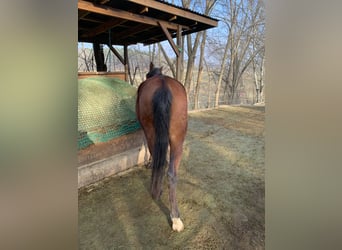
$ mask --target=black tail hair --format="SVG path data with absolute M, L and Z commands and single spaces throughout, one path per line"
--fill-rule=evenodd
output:
M 172 95 L 169 89 L 166 85 L 165 80 L 163 76 L 161 76 L 162 85 L 155 93 L 152 100 L 153 108 L 153 119 L 155 131 L 155 140 L 152 161 L 152 182 L 151 191 L 153 199 L 158 199 L 161 194 L 162 181 L 163 179 L 166 162 L 166 158 L 169 142 L 169 132 L 170 114 L 172 99 Z

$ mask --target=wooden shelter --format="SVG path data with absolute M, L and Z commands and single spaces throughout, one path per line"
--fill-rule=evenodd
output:
M 164 1 L 144 0 L 78 0 L 78 41 L 92 43 L 98 72 L 87 72 L 79 73 L 79 78 L 97 75 L 120 78 L 129 81 L 128 46 L 139 43 L 147 45 L 168 40 L 177 57 L 176 78 L 180 80 L 180 71 L 183 54 L 181 50 L 182 36 L 217 26 L 217 20 L 190 10 L 170 4 Z M 92 145 L 78 152 L 78 159 L 79 163 L 78 170 L 79 181 L 78 186 L 82 187 L 147 161 L 149 156 L 147 148 L 144 143 L 144 137 L 142 129 L 133 133 L 127 134 L 98 145 Z M 121 75 L 116 72 L 108 72 L 104 60 L 103 45 L 107 45 L 124 65 L 125 72 Z M 123 46 L 124 56 L 120 54 L 112 45 Z M 176 37 L 176 43 L 172 40 Z
M 129 67 L 127 49 L 129 45 L 140 43 L 146 45 L 168 40 L 177 57 L 176 74 L 176 78 L 180 80 L 180 70 L 182 59 L 182 54 L 180 49 L 182 36 L 217 26 L 217 20 L 202 14 L 159 0 L 78 0 L 78 41 L 93 43 L 95 58 L 97 66 L 97 71 L 106 71 L 106 66 L 104 63 L 104 58 L 101 44 L 107 45 L 110 49 L 118 58 L 125 67 L 125 80 L 128 81 Z M 113 45 L 121 45 L 124 49 L 124 57 L 120 55 Z M 176 37 L 176 43 L 172 40 Z

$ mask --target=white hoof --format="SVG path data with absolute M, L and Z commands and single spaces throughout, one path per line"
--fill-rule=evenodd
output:
M 179 232 L 183 230 L 184 228 L 183 222 L 182 222 L 180 218 L 172 218 L 172 229 L 175 231 Z

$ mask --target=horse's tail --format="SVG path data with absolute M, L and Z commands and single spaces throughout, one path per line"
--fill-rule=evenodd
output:
M 169 134 L 170 112 L 172 100 L 172 95 L 170 91 L 165 82 L 165 78 L 161 76 L 162 85 L 154 94 L 152 102 L 153 104 L 153 119 L 155 131 L 155 139 L 153 152 L 152 163 L 152 176 L 151 191 L 153 199 L 157 199 L 160 197 L 161 193 L 162 182 L 166 163 L 166 159 L 169 142 Z

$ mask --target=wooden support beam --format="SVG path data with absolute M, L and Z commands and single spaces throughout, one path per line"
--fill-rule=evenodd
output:
M 126 45 L 124 45 L 124 60 L 125 76 L 125 81 L 129 82 L 129 80 L 131 84 L 133 84 L 130 78 L 130 72 L 128 52 L 128 46 Z
M 154 9 L 163 10 L 177 16 L 181 16 L 190 19 L 206 24 L 213 27 L 216 27 L 218 23 L 217 21 L 206 17 L 202 15 L 199 15 L 189 11 L 185 10 L 169 5 L 163 3 L 158 1 L 135 0 L 128 0 L 128 1 L 143 5 Z
M 115 55 L 120 61 L 123 65 L 125 65 L 125 61 L 124 59 L 120 54 L 112 45 L 108 44 L 107 45 L 109 48 Z
M 133 36 L 138 33 L 140 33 L 149 28 L 151 26 L 147 26 L 146 24 L 139 24 L 133 28 L 128 28 L 125 30 L 124 31 L 115 33 L 115 36 L 121 38 L 119 39 L 123 39 L 127 37 Z
M 120 19 L 113 19 L 93 29 L 86 33 L 82 34 L 82 38 L 86 38 L 93 37 L 104 32 L 105 32 L 110 29 L 117 26 L 122 24 L 126 22 L 126 20 Z
M 139 13 L 141 14 L 145 13 L 149 11 L 148 7 L 144 7 Z
M 177 19 L 177 16 L 172 16 L 169 20 L 170 22 Z
M 103 24 L 103 22 L 99 20 L 93 18 L 89 18 L 86 16 L 87 17 L 83 17 L 82 20 L 83 20 L 95 23 Z M 89 11 L 88 13 L 90 13 Z
M 165 27 L 163 23 L 158 22 L 163 31 L 167 38 L 171 46 L 175 53 L 176 53 L 177 57 L 179 57 L 179 50 L 177 46 L 172 39 L 172 38 L 169 32 L 166 27 Z
M 123 19 L 125 19 L 136 22 L 143 23 L 155 26 L 159 26 L 158 22 L 162 23 L 167 29 L 177 30 L 177 25 L 173 23 L 168 22 L 145 16 L 121 10 L 116 9 L 108 6 L 96 4 L 89 2 L 81 0 L 79 0 L 78 3 L 78 9 L 85 10 L 91 12 Z
M 90 12 L 88 11 L 84 11 L 83 13 L 79 15 L 78 20 L 82 19 L 87 16 Z

